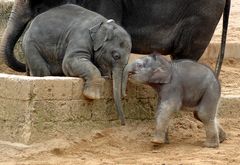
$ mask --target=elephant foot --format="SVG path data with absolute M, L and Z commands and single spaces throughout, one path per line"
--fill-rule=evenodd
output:
M 164 138 L 156 137 L 156 136 L 151 140 L 151 144 L 152 143 L 155 145 L 165 144 L 169 144 L 169 142 L 168 138 Z
M 210 142 L 206 141 L 204 144 L 204 147 L 212 148 L 216 148 L 219 147 L 219 143 L 217 142 Z
M 219 142 L 222 143 L 225 139 L 226 141 L 227 136 L 225 132 L 221 129 L 220 131 L 219 129 Z
M 84 89 L 83 91 L 83 95 L 89 99 L 100 99 L 101 97 L 101 92 L 104 86 L 104 82 L 106 81 L 102 78 L 99 78 L 92 80 L 88 82 L 87 80 L 85 83 Z

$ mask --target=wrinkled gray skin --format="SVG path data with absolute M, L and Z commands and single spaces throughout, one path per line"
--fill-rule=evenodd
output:
M 111 20 L 110 21 L 98 14 L 76 5 L 71 5 L 69 4 L 54 8 L 36 17 L 32 22 L 29 28 L 26 32 L 23 39 L 23 48 L 26 58 L 27 68 L 29 71 L 31 76 L 59 76 L 63 75 L 67 76 L 80 77 L 86 79 L 84 86 L 83 93 L 87 98 L 94 99 L 100 99 L 100 91 L 103 86 L 104 80 L 101 76 L 108 76 L 113 78 L 113 92 L 117 111 L 123 125 L 125 124 L 121 102 L 121 82 L 126 82 L 122 79 L 123 69 L 127 64 L 131 48 L 131 42 L 130 37 L 124 29 Z
M 147 84 L 154 88 L 158 94 L 158 103 L 156 117 L 156 133 L 152 141 L 154 144 L 168 143 L 168 123 L 171 115 L 183 106 L 191 107 L 195 107 L 194 117 L 199 120 L 204 124 L 206 131 L 206 136 L 205 147 L 218 147 L 220 142 L 224 141 L 226 137 L 225 133 L 218 122 L 216 116 L 218 104 L 220 96 L 220 84 L 211 69 L 204 65 L 188 60 L 178 60 L 171 62 L 167 61 L 163 56 L 159 55 L 158 56 L 152 55 L 154 56 L 148 56 L 137 60 L 131 64 L 128 64 L 125 70 L 125 76 L 129 75 L 131 79 L 137 82 Z

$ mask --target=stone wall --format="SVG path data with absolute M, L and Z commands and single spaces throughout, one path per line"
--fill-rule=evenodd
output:
M 83 80 L 79 78 L 59 77 L 30 77 L 4 74 L 0 74 L 0 133 L 0 139 L 9 141 L 27 143 L 25 144 L 46 140 L 58 136 L 80 136 L 93 128 L 98 129 L 114 126 L 120 126 L 120 124 L 114 106 L 112 95 L 112 83 L 110 80 L 106 81 L 102 94 L 102 99 L 98 100 L 87 100 L 82 94 Z M 153 120 L 156 109 L 157 97 L 155 92 L 151 87 L 143 85 L 136 84 L 129 82 L 128 85 L 127 92 L 128 96 L 122 99 L 124 112 L 128 123 L 137 120 Z M 238 111 L 239 103 L 239 97 L 230 98 L 223 95 L 220 107 L 220 115 L 231 115 L 231 111 Z
M 112 97 L 112 86 L 110 80 L 105 83 L 104 91 L 102 93 L 102 99 L 98 100 L 88 100 L 82 96 L 83 79 L 78 78 L 56 77 L 43 77 L 45 78 L 10 75 L 6 74 L 0 74 L 0 133 L 1 131 L 0 139 L 27 143 L 54 136 L 60 132 L 65 132 L 67 134 L 73 131 L 79 131 L 85 127 L 93 126 L 96 127 L 101 127 L 115 123 L 120 126 L 114 106 L 114 103 Z M 129 83 L 128 89 L 131 88 L 131 90 L 126 98 L 123 99 L 123 106 L 126 117 L 126 119 L 139 120 L 153 119 L 156 101 L 156 96 L 153 90 L 147 86 Z

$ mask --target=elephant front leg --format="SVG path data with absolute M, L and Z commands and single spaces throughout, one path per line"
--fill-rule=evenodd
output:
M 83 91 L 83 95 L 88 98 L 91 99 L 100 99 L 101 97 L 101 92 L 104 86 L 105 79 L 101 77 L 101 74 L 97 67 L 90 61 L 87 59 L 76 57 L 69 57 L 63 60 L 63 70 L 64 74 L 68 76 L 79 77 L 83 78 L 85 81 Z
M 84 86 L 83 95 L 88 98 L 91 99 L 100 99 L 101 97 L 101 92 L 103 89 L 105 80 L 102 78 L 98 78 L 96 77 L 91 80 L 86 81 Z
M 158 107 L 157 111 L 156 120 L 156 131 L 154 137 L 151 141 L 152 143 L 157 144 L 169 143 L 168 132 L 168 125 L 170 118 L 174 111 L 178 110 L 180 107 L 176 105 L 177 104 L 171 101 L 162 101 Z

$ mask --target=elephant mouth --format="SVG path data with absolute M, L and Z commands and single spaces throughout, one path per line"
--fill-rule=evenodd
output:
M 112 74 L 113 74 L 111 69 L 106 65 L 102 64 L 104 65 L 99 65 L 99 67 L 98 67 L 100 72 L 101 72 L 102 77 L 106 78 L 107 79 L 112 79 Z
M 132 78 L 137 74 L 139 73 L 135 71 L 130 71 L 129 73 L 128 71 L 128 77 L 130 78 Z
M 130 82 L 138 84 L 145 83 L 145 81 L 143 81 L 141 77 L 142 77 L 140 73 L 141 72 L 135 71 L 131 71 L 128 73 L 128 77 Z

